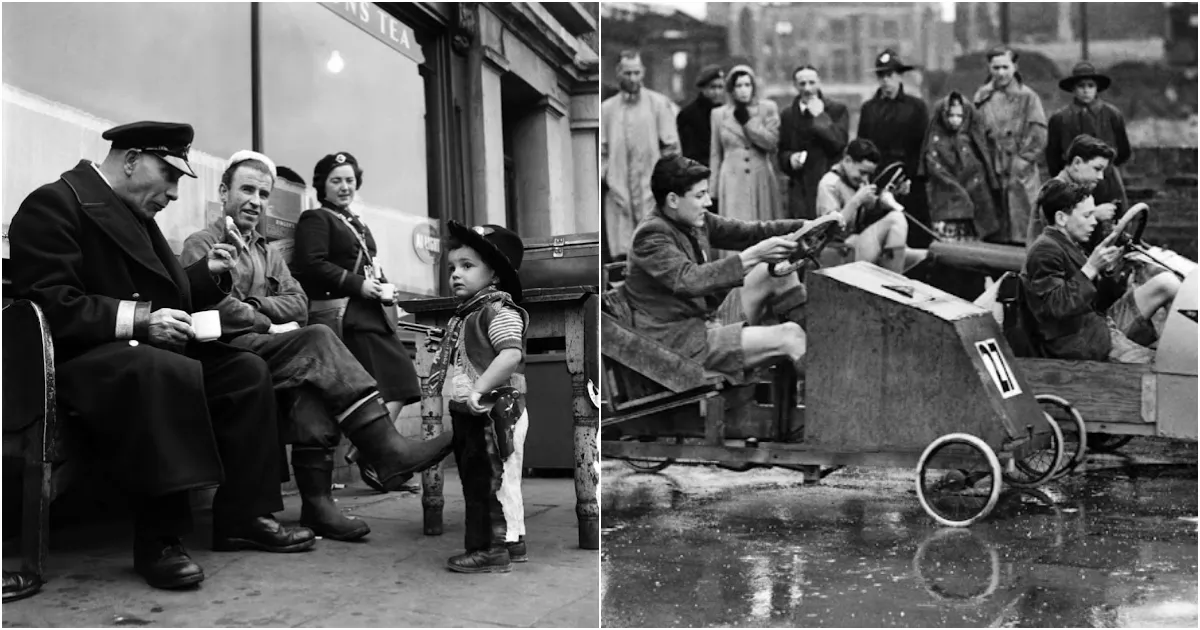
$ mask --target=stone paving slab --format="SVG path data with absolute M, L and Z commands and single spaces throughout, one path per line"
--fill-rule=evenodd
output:
M 378 494 L 358 483 L 334 491 L 342 509 L 371 523 L 372 531 L 364 542 L 350 543 L 321 540 L 313 551 L 293 555 L 250 552 L 219 553 L 210 551 L 209 515 L 198 513 L 196 531 L 184 541 L 195 560 L 205 569 L 206 581 L 193 590 L 165 591 L 149 588 L 132 569 L 130 524 L 127 520 L 53 530 L 46 586 L 34 597 L 2 606 L 3 627 L 84 627 L 107 626 L 196 627 L 598 627 L 598 552 L 578 549 L 573 479 L 567 478 L 527 478 L 524 483 L 530 563 L 514 564 L 510 574 L 459 575 L 445 569 L 446 558 L 461 552 L 463 536 L 463 502 L 456 470 L 448 469 L 445 484 L 444 535 L 435 537 L 423 536 L 420 494 L 400 493 Z M 299 496 L 287 495 L 281 521 L 294 522 L 299 516 Z M 15 539 L 5 543 L 6 568 L 17 567 Z

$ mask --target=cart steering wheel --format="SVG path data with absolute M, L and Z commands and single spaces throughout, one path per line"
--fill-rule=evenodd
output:
M 841 215 L 837 213 L 832 213 L 808 222 L 799 230 L 786 237 L 797 242 L 797 248 L 789 257 L 787 261 L 771 263 L 768 269 L 771 276 L 782 277 L 795 272 L 809 262 L 815 267 L 820 267 L 819 256 L 821 252 L 833 239 L 841 228 Z
M 1135 247 L 1142 243 L 1142 235 L 1148 221 L 1149 207 L 1144 203 L 1138 203 L 1132 207 L 1123 215 L 1113 231 L 1115 235 L 1112 241 L 1113 245 L 1120 247 L 1127 252 L 1133 251 Z

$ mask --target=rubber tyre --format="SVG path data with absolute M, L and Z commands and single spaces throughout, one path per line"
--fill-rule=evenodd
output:
M 1051 479 L 1056 479 L 1074 472 L 1085 462 L 1088 448 L 1088 436 L 1085 422 L 1081 414 L 1065 399 L 1055 395 L 1044 394 L 1035 396 L 1036 400 L 1044 406 L 1048 404 L 1058 408 L 1068 414 L 1068 419 L 1064 420 L 1054 419 L 1059 423 L 1064 435 L 1064 447 L 1068 446 L 1065 439 L 1068 428 L 1073 429 L 1079 437 L 1078 446 L 1073 453 L 1068 449 L 1067 456 L 1060 471 Z
M 923 509 L 936 521 L 943 525 L 951 527 L 967 527 L 986 517 L 996 505 L 1002 488 L 1002 470 L 998 459 L 992 448 L 979 438 L 965 433 L 951 433 L 935 439 L 923 452 L 917 466 L 917 497 Z M 985 504 L 975 513 L 965 518 L 956 519 L 945 516 L 933 508 L 925 492 L 924 481 L 928 472 L 930 460 L 941 448 L 956 443 L 971 447 L 985 458 L 991 483 Z
M 1044 470 L 1030 466 L 1021 461 L 1013 461 L 1014 467 L 1020 470 L 1027 477 L 1015 477 L 1006 472 L 1004 476 L 1004 482 L 1016 488 L 1033 488 L 1041 485 L 1056 477 L 1064 464 L 1065 458 L 1065 448 L 1063 432 L 1056 421 L 1049 414 L 1043 413 L 1052 434 L 1052 445 L 1054 449 L 1054 458 L 1048 467 Z

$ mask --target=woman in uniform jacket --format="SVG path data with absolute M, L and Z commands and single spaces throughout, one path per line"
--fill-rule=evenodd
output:
M 310 298 L 310 322 L 330 323 L 339 331 L 335 315 L 344 308 L 339 329 L 345 345 L 374 378 L 394 420 L 403 406 L 420 400 L 419 382 L 411 358 L 398 337 L 393 323 L 385 311 L 382 284 L 386 282 L 375 263 L 376 245 L 370 230 L 350 208 L 361 185 L 363 171 L 350 153 L 340 152 L 323 157 L 314 168 L 313 185 L 321 207 L 302 212 L 296 228 L 292 272 Z
M 778 109 L 773 101 L 758 98 L 754 73 L 748 66 L 740 65 L 731 69 L 726 89 L 731 96 L 730 103 L 717 108 L 711 114 L 711 141 L 709 163 L 712 173 L 709 186 L 711 196 L 716 199 L 724 216 L 747 221 L 762 221 L 780 218 L 781 210 L 778 182 L 772 157 L 778 149 L 780 124 Z

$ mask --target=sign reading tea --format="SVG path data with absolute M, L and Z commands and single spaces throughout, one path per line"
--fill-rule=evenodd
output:
M 374 3 L 368 2 L 321 2 L 322 5 L 419 64 L 424 62 L 422 51 L 411 28 L 398 20 Z

